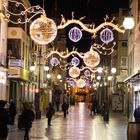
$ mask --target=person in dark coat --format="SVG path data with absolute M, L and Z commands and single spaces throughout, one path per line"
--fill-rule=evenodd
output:
M 65 101 L 62 105 L 62 110 L 64 113 L 64 117 L 65 119 L 68 111 L 68 107 L 69 107 L 67 103 Z
M 51 126 L 52 115 L 53 116 L 55 112 L 55 110 L 53 106 L 52 103 L 49 103 L 49 104 L 46 110 L 46 116 L 48 119 L 48 126 Z
M 24 109 L 21 115 L 21 121 L 25 129 L 24 140 L 29 140 L 29 133 L 31 126 L 32 128 L 32 123 L 35 117 L 34 113 L 29 105 L 25 105 L 24 108 Z
M 6 140 L 6 139 L 8 135 L 8 130 L 7 125 L 10 124 L 10 117 L 8 111 L 4 108 L 5 106 L 5 101 L 1 100 L 0 101 L 0 140 Z
M 135 122 L 140 122 L 140 105 L 137 105 L 139 106 L 135 109 L 134 114 Z
M 14 125 L 16 113 L 16 106 L 13 100 L 10 101 L 9 112 L 11 121 L 11 125 Z

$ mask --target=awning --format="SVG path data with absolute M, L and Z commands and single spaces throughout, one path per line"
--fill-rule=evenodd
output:
M 138 70 L 138 72 L 134 74 L 133 74 L 125 79 L 124 82 L 126 83 L 130 82 L 131 83 L 135 83 L 136 81 L 140 81 L 140 70 Z

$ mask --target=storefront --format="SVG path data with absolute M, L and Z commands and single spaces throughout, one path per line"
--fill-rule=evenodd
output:
M 140 103 L 140 72 L 136 72 L 138 73 L 132 75 L 123 81 L 126 83 L 127 87 L 127 114 L 129 115 L 127 115 L 130 120 L 133 120 L 134 118 L 133 114 L 135 109 L 136 108 L 137 108 Z

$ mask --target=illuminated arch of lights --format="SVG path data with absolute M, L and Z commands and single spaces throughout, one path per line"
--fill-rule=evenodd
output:
M 28 22 L 30 22 L 31 19 L 37 15 L 40 14 L 46 15 L 45 10 L 41 7 L 39 5 L 28 7 L 30 8 L 26 8 L 26 6 L 22 3 L 18 1 L 12 0 L 8 0 L 8 2 L 14 4 L 16 8 L 21 6 L 24 9 L 20 11 L 22 12 L 17 13 L 13 13 L 13 12 L 8 10 L 7 5 L 7 0 L 3 0 L 2 3 L 3 6 L 6 11 L 6 13 L 5 15 L 8 20 L 14 24 L 24 24 Z M 96 33 L 101 29 L 108 26 L 108 27 L 112 27 L 115 30 L 121 33 L 124 33 L 125 31 L 125 30 L 122 25 L 120 26 L 113 23 L 113 22 L 115 19 L 115 17 L 114 16 L 110 22 L 108 21 L 109 17 L 107 15 L 104 19 L 104 22 L 100 24 L 100 25 L 95 28 L 95 24 L 88 24 L 90 25 L 84 24 L 80 21 L 82 20 L 86 17 L 82 17 L 78 20 L 74 19 L 74 12 L 72 12 L 72 19 L 70 20 L 66 20 L 62 14 L 61 17 L 62 17 L 60 25 L 57 26 L 58 29 L 63 29 L 69 25 L 75 23 L 73 24 L 78 24 L 84 30 L 92 34 L 93 34 L 94 37 Z M 16 16 L 17 18 L 16 22 L 15 20 L 14 22 L 15 18 L 11 18 L 11 16 Z M 26 18 L 21 18 L 24 16 Z
M 81 22 L 81 20 L 82 20 L 86 17 L 82 17 L 78 20 L 74 19 L 74 14 L 72 11 L 72 18 L 73 19 L 69 20 L 66 21 L 63 15 L 60 16 L 62 17 L 60 25 L 58 25 L 58 29 L 63 29 L 69 25 L 74 23 L 75 24 L 79 24 L 77 25 L 81 26 L 82 29 L 94 35 L 92 36 L 95 37 L 96 33 L 103 28 L 109 26 L 111 27 L 115 30 L 121 33 L 124 33 L 125 31 L 123 28 L 123 26 L 116 25 L 112 22 L 115 20 L 115 16 L 109 23 L 108 20 L 109 19 L 107 15 L 104 19 L 104 23 L 102 23 L 98 26 L 95 28 L 95 24 L 86 25 Z

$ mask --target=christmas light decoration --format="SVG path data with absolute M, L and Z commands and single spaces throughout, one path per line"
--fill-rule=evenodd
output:
M 81 79 L 79 79 L 79 81 L 78 79 L 76 83 L 79 88 L 83 88 L 86 84 L 85 80 Z
M 40 16 L 42 17 L 35 19 L 37 20 L 34 20 L 30 27 L 30 34 L 32 39 L 37 43 L 42 45 L 47 44 L 51 42 L 56 38 L 57 32 L 57 28 L 55 22 L 51 19 L 48 18 L 44 15 Z
M 100 58 L 99 54 L 95 51 L 94 52 L 91 48 L 90 51 L 86 52 L 83 59 L 84 63 L 89 67 L 96 67 L 100 62 Z
M 28 8 L 26 8 L 26 6 L 22 3 L 18 1 L 12 0 L 2 0 L 2 4 L 4 8 L 4 9 L 6 12 L 5 11 L 5 16 L 11 23 L 16 24 L 24 24 L 30 22 L 32 18 L 39 14 L 45 14 L 45 10 L 41 7 L 39 5 L 35 6 L 32 6 Z M 19 8 L 21 9 L 20 13 L 18 10 L 18 13 L 15 13 L 11 11 L 9 11 L 8 7 L 9 4 L 12 7 Z M 8 2 L 8 5 L 7 4 Z
M 58 59 L 59 58 L 53 57 L 52 57 L 50 61 L 50 63 L 52 66 L 56 66 L 60 63 Z
M 78 67 L 74 66 L 70 68 L 68 72 L 69 72 L 69 75 L 73 78 L 77 78 L 80 74 L 80 69 Z
M 89 70 L 85 70 L 84 73 L 84 74 L 86 77 L 90 77 L 91 75 L 90 71 Z
M 69 20 L 66 21 L 63 15 L 61 15 L 62 17 L 60 25 L 58 25 L 58 29 L 63 29 L 69 25 L 72 24 L 77 24 L 84 30 L 94 35 L 92 36 L 95 37 L 97 32 L 103 28 L 108 27 L 110 27 L 117 31 L 121 33 L 124 33 L 125 31 L 125 29 L 123 29 L 123 26 L 116 25 L 112 22 L 116 19 L 115 18 L 114 16 L 110 22 L 106 21 L 110 18 L 107 16 L 104 18 L 104 23 L 102 23 L 98 26 L 95 28 L 95 24 L 89 24 L 91 25 L 84 24 L 80 21 L 82 20 L 86 17 L 82 17 L 78 20 L 74 19 L 74 14 L 72 11 L 72 18 L 73 19 Z
M 78 27 L 74 27 L 69 31 L 68 35 L 70 40 L 74 42 L 78 42 L 82 37 L 82 33 L 80 29 Z
M 113 33 L 109 28 L 106 28 L 102 30 L 100 34 L 100 38 L 102 42 L 108 45 L 108 43 L 112 42 L 114 40 Z
M 77 66 L 79 65 L 80 61 L 78 57 L 73 57 L 71 61 L 71 64 Z

